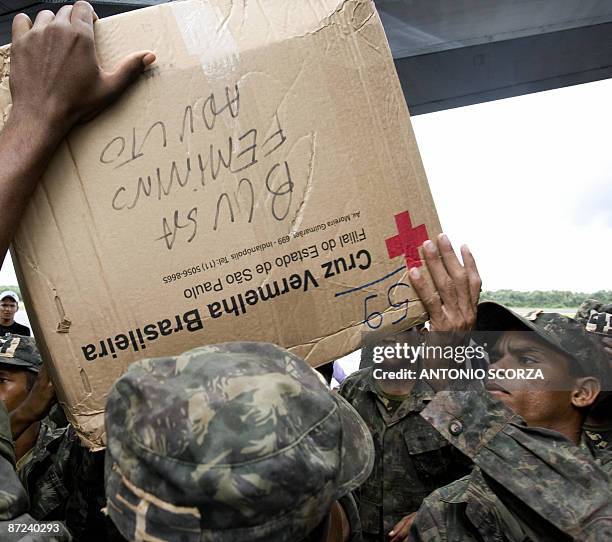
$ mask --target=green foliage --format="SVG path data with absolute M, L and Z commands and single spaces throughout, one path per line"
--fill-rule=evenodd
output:
M 7 290 L 11 290 L 15 292 L 19 295 L 20 299 L 22 299 L 21 293 L 19 287 L 15 285 L 0 285 L 0 292 Z
M 595 299 L 605 304 L 612 303 L 612 290 L 603 290 L 591 293 L 586 293 L 552 290 L 554 291 L 527 291 L 527 292 L 511 290 L 497 290 L 493 291 L 482 291 L 480 301 L 494 301 L 510 307 L 549 308 L 577 308 L 585 299 Z
M 480 301 L 494 301 L 510 307 L 540 308 L 544 309 L 553 308 L 577 308 L 585 299 L 595 299 L 606 304 L 612 303 L 612 290 L 604 290 L 588 293 L 555 290 L 551 291 L 523 291 L 505 290 L 486 291 L 482 291 Z M 19 287 L 15 285 L 0 285 L 0 291 L 7 290 L 13 290 L 22 298 Z

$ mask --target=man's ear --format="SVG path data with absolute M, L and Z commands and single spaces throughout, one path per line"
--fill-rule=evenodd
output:
M 595 401 L 601 389 L 601 386 L 597 378 L 591 377 L 583 377 L 576 380 L 571 396 L 571 403 L 577 408 L 585 408 L 591 406 Z

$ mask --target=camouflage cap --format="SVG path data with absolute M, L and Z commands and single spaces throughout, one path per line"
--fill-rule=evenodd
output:
M 8 334 L 4 336 L 0 336 L 0 365 L 8 365 L 21 368 L 37 373 L 39 372 L 42 366 L 42 360 L 34 339 L 30 337 Z
M 580 306 L 574 318 L 584 325 L 586 330 L 590 332 L 605 336 L 612 336 L 612 304 L 605 305 L 597 300 L 591 299 L 586 299 Z
M 532 312 L 524 317 L 499 304 L 492 302 L 483 302 L 478 305 L 477 312 L 477 329 L 482 331 L 499 332 L 511 329 L 525 329 L 535 332 L 537 336 L 555 349 L 569 356 L 575 360 L 585 375 L 595 376 L 600 380 L 602 387 L 607 386 L 610 379 L 610 371 L 605 352 L 597 340 L 587 332 L 582 324 L 572 318 L 556 313 L 546 313 L 540 310 Z
M 602 305 L 600 301 L 593 299 L 587 299 L 581 303 L 574 318 L 584 324 L 586 324 L 589 318 L 590 314 L 592 310 L 598 311 Z
M 108 513 L 124 537 L 130 540 L 250 542 L 278 542 L 302 540 L 327 516 L 334 501 L 364 483 L 373 466 L 374 452 L 369 430 L 354 409 L 341 396 L 331 393 L 305 361 L 274 345 L 261 343 L 231 343 L 197 348 L 176 357 L 148 359 L 132 364 L 110 391 L 106 411 L 107 452 L 105 470 Z

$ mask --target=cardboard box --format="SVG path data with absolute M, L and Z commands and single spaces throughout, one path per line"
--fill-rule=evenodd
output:
M 312 2 L 210 0 L 172 3 L 104 19 L 96 23 L 97 48 L 102 64 L 110 68 L 126 53 L 149 48 L 157 53 L 157 63 L 122 99 L 93 122 L 73 130 L 54 158 L 24 217 L 12 249 L 35 332 L 51 365 L 60 399 L 83 440 L 91 447 L 103 446 L 103 412 L 109 387 L 132 362 L 144 357 L 177 354 L 199 345 L 236 340 L 268 341 L 283 345 L 315 366 L 358 349 L 364 331 L 394 326 L 397 331 L 423 319 L 422 309 L 407 281 L 407 261 L 419 259 L 416 245 L 441 231 L 393 63 L 374 2 L 366 0 L 320 0 Z M 10 100 L 6 81 L 1 86 L 4 111 Z

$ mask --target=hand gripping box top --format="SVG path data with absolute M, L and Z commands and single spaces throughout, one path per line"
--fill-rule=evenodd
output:
M 312 2 L 211 0 L 170 3 L 97 21 L 96 44 L 101 64 L 110 69 L 127 53 L 148 48 L 157 54 L 157 62 L 119 101 L 92 122 L 74 129 L 54 157 L 24 216 L 13 244 L 13 255 L 37 338 L 51 367 L 60 400 L 83 440 L 92 448 L 104 445 L 103 411 L 108 390 L 129 364 L 141 358 L 177 354 L 198 345 L 237 340 L 269 341 L 288 348 L 314 366 L 358 349 L 364 331 L 387 328 L 404 329 L 423 319 L 423 310 L 407 280 L 408 265 L 420 265 L 418 245 L 441 231 L 393 62 L 374 3 L 368 0 L 316 0 Z M 6 79 L 1 86 L 5 119 L 11 103 Z M 3 60 L 2 73 L 9 72 L 9 61 Z

